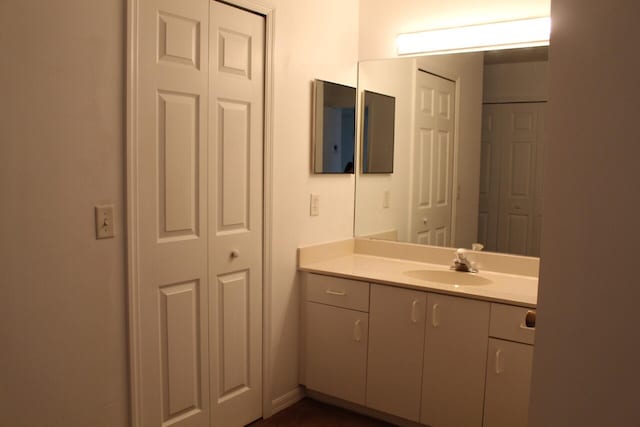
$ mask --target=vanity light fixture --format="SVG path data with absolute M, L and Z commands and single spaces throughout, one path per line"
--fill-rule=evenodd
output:
M 477 25 L 431 30 L 421 32 L 400 34 L 396 39 L 397 51 L 399 55 L 405 55 L 421 53 L 436 54 L 519 48 L 549 45 L 549 41 L 551 22 L 550 17 L 540 17 L 528 19 L 499 22 Z

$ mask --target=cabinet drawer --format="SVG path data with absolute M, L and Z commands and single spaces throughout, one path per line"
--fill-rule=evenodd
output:
M 534 344 L 535 330 L 535 309 L 492 303 L 491 308 L 490 331 L 490 336 L 528 344 Z M 531 323 L 532 314 L 529 314 L 529 325 L 527 325 L 527 313 L 533 313 L 533 323 Z
M 314 274 L 307 274 L 307 301 L 314 302 L 366 312 L 369 310 L 369 284 L 366 282 L 320 275 Z

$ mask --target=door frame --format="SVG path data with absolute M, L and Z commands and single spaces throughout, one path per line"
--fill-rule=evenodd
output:
M 140 313 L 139 240 L 139 214 L 140 210 L 139 189 L 139 115 L 138 106 L 140 70 L 138 62 L 139 42 L 139 0 L 127 0 L 126 13 L 126 88 L 125 109 L 126 131 L 125 153 L 126 167 L 126 224 L 125 228 L 127 247 L 127 301 L 129 357 L 129 386 L 130 422 L 132 427 L 139 427 L 143 426 L 142 411 L 140 327 L 141 323 Z M 275 14 L 275 8 L 262 2 L 251 0 L 220 0 L 224 3 L 264 16 L 265 20 L 265 51 L 263 171 L 263 263 L 262 370 L 262 409 L 263 417 L 270 417 L 273 412 L 271 397 L 271 334 L 271 304 L 273 204 L 273 137 Z

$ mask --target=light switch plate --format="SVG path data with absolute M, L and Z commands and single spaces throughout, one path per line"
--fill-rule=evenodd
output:
M 319 216 L 319 195 L 317 194 L 311 194 L 310 201 L 310 216 Z
M 114 237 L 114 205 L 102 205 L 100 206 L 95 206 L 95 221 L 96 239 L 110 238 Z
M 385 208 L 385 209 L 390 207 L 390 190 L 386 190 L 384 191 L 383 200 L 383 208 Z

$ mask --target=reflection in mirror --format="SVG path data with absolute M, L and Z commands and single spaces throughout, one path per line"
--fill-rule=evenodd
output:
M 393 173 L 394 145 L 395 101 L 394 97 L 366 90 L 364 92 L 364 103 L 362 149 L 362 172 L 366 174 L 369 173 Z
M 355 235 L 434 245 L 471 248 L 472 243 L 483 243 L 485 250 L 526 255 L 539 256 L 539 239 L 542 222 L 542 157 L 545 139 L 544 123 L 547 95 L 547 47 L 510 50 L 364 61 L 359 64 L 358 88 L 360 96 L 364 89 L 387 94 L 396 98 L 394 173 L 390 175 L 356 174 Z
M 316 173 L 354 173 L 355 117 L 356 88 L 315 79 L 314 86 L 314 106 L 312 164 L 312 170 Z

